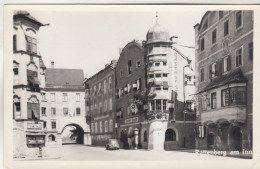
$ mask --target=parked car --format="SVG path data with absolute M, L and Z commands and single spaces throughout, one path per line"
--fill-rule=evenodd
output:
M 119 150 L 119 144 L 117 139 L 109 139 L 109 143 L 106 144 L 106 150 Z

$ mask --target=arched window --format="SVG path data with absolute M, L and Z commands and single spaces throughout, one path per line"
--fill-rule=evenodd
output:
M 48 139 L 49 137 L 49 141 L 55 141 L 55 136 L 53 135 L 49 135 Z
M 144 131 L 143 138 L 145 143 L 146 141 L 147 143 L 147 131 Z
M 176 141 L 176 135 L 175 131 L 171 129 L 167 129 L 165 133 L 165 141 Z

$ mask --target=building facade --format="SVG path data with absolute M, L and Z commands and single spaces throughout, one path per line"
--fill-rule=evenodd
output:
M 75 129 L 74 134 L 77 135 L 73 138 L 75 143 L 87 145 L 91 144 L 90 133 L 90 127 L 86 122 L 85 101 L 84 99 L 85 95 L 83 83 L 84 77 L 83 70 L 79 69 L 68 69 L 54 68 L 54 62 L 52 62 L 53 67 L 46 70 L 46 84 L 45 91 L 40 94 L 42 94 L 41 105 L 41 118 L 45 120 L 46 130 L 47 130 L 46 141 L 46 147 L 59 147 L 63 144 L 70 143 L 66 138 L 63 133 L 66 127 L 70 126 Z
M 197 81 L 196 85 L 197 101 L 197 128 L 196 147 L 199 149 L 238 150 L 236 151 L 248 150 L 252 150 L 252 114 L 253 92 L 253 11 L 208 11 L 203 17 L 200 24 L 195 25 L 196 54 L 196 77 Z
M 193 98 L 190 96 L 195 93 L 194 80 L 194 74 L 190 66 L 190 60 L 186 57 L 174 46 L 167 30 L 157 23 L 147 31 L 147 39 L 141 44 L 136 41 L 131 42 L 126 45 L 120 54 L 116 70 L 116 82 L 117 102 L 116 100 L 117 113 L 116 117 L 118 129 L 118 137 L 121 142 L 121 147 L 130 148 L 140 148 L 162 150 L 164 149 L 169 150 L 185 147 L 195 147 L 195 137 L 194 133 L 195 123 L 195 117 L 193 107 Z
M 116 106 L 115 101 L 115 68 L 118 61 L 114 60 L 110 63 L 112 64 L 107 64 L 104 69 L 103 69 L 91 77 L 86 79 L 84 82 L 85 88 L 86 113 L 87 115 L 88 123 L 91 124 L 91 135 L 92 145 L 103 146 L 108 143 L 109 139 L 110 139 L 115 137 L 115 110 Z
M 41 157 L 46 156 L 45 138 L 46 134 L 44 125 L 44 121 L 40 116 L 41 92 L 45 86 L 45 74 L 46 68 L 43 63 L 42 58 L 39 52 L 39 38 L 38 36 L 40 27 L 44 25 L 34 18 L 26 11 L 15 11 L 13 18 L 13 92 L 13 124 L 14 158 L 20 158 Z

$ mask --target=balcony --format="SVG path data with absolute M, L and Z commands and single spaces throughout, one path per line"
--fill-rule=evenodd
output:
M 202 124 L 208 124 L 213 123 L 213 124 L 225 122 L 230 122 L 228 123 L 236 122 L 245 123 L 246 117 L 246 106 L 232 106 L 223 108 L 220 109 L 212 110 L 204 112 L 201 112 L 201 120 Z

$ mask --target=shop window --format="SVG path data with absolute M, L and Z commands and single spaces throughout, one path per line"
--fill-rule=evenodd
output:
M 240 28 L 241 26 L 242 28 L 242 11 L 238 11 L 237 13 L 236 11 L 236 29 Z
M 216 92 L 215 92 L 211 94 L 211 107 L 212 109 L 216 109 L 217 103 L 216 96 Z
M 212 31 L 212 45 L 216 43 L 217 39 L 217 33 L 216 29 Z
M 143 138 L 145 139 L 142 141 L 147 142 L 148 138 L 147 140 L 147 131 L 144 131 Z
M 229 21 L 228 20 L 224 22 L 224 36 L 227 36 L 229 33 Z
M 27 46 L 27 52 L 36 53 L 37 53 L 37 40 L 34 38 L 27 36 L 26 35 L 27 43 L 26 48 Z
M 165 133 L 165 141 L 176 141 L 176 135 L 175 131 L 171 129 L 167 129 Z

